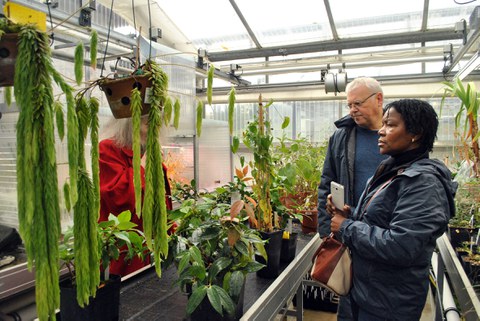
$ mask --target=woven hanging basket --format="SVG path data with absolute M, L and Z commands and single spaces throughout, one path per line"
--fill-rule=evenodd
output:
M 18 52 L 17 44 L 19 39 L 18 33 L 11 33 L 9 34 L 4 34 L 0 39 L 0 87 L 13 86 L 14 82 L 14 77 L 15 65 L 16 59 Z
M 147 75 L 132 75 L 124 78 L 112 79 L 105 79 L 101 81 L 99 85 L 101 89 L 105 94 L 114 117 L 118 119 L 131 117 L 131 112 L 130 108 L 131 100 L 131 91 L 136 87 L 140 91 L 142 99 L 142 115 L 147 114 L 150 109 L 148 89 L 152 87 L 152 84 Z

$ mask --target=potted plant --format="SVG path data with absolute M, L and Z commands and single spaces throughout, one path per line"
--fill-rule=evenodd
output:
M 259 230 L 264 240 L 268 240 L 266 248 L 268 258 L 266 262 L 260 257 L 256 257 L 260 262 L 268 265 L 256 274 L 262 277 L 271 278 L 278 276 L 279 272 L 280 262 L 281 244 L 283 232 L 279 226 L 278 220 L 274 220 L 274 214 L 272 206 L 272 188 L 275 181 L 275 166 L 274 159 L 272 155 L 273 142 L 273 138 L 271 134 L 270 123 L 266 117 L 266 110 L 273 102 L 272 100 L 264 106 L 260 94 L 258 104 L 258 115 L 255 120 L 249 123 L 246 129 L 243 133 L 243 142 L 253 155 L 253 160 L 249 162 L 253 179 L 252 188 L 253 196 L 249 200 L 253 210 L 247 210 L 251 227 Z M 289 118 L 286 118 L 282 126 L 282 129 L 289 125 Z
M 102 275 L 97 285 L 91 284 L 98 288 L 95 295 L 83 298 L 84 292 L 80 288 L 86 283 L 78 283 L 77 275 L 76 262 L 81 259 L 75 251 L 75 241 L 72 227 L 66 230 L 59 247 L 60 257 L 64 265 L 68 268 L 69 274 L 68 279 L 63 281 L 60 286 L 61 294 L 60 299 L 60 312 L 63 320 L 119 320 L 120 276 L 109 274 L 109 265 L 112 260 L 117 260 L 123 251 L 127 260 L 137 256 L 143 259 L 148 253 L 143 233 L 136 228 L 136 224 L 131 222 L 131 211 L 124 211 L 117 216 L 110 214 L 108 221 L 97 223 L 98 243 L 97 247 L 99 260 L 95 267 Z
M 322 170 L 327 148 L 327 144 L 318 144 L 310 142 L 305 137 L 299 137 L 295 139 L 290 139 L 284 136 L 280 140 L 278 145 L 274 149 L 273 154 L 275 158 L 277 183 L 281 187 L 279 199 L 282 205 L 292 214 L 298 214 L 302 219 L 302 230 L 305 234 L 317 232 L 318 219 L 317 218 L 317 192 L 321 177 Z
M 480 192 L 480 175 L 479 171 L 480 157 L 478 139 L 480 135 L 478 128 L 478 119 L 477 117 L 480 104 L 479 95 L 474 83 L 470 82 L 465 86 L 460 79 L 455 79 L 449 82 L 442 82 L 445 86 L 441 104 L 442 108 L 446 97 L 457 97 L 460 101 L 460 105 L 457 113 L 455 117 L 455 123 L 456 133 L 460 140 L 460 146 L 455 147 L 463 161 L 455 178 L 459 183 L 459 187 L 456 194 L 456 215 L 449 221 L 450 238 L 453 246 L 456 247 L 465 241 L 470 241 L 471 236 L 476 233 L 480 224 L 479 209 L 478 205 Z
M 179 277 L 176 283 L 185 291 L 189 293 L 186 313 L 190 315 L 192 320 L 228 320 L 239 319 L 243 312 L 243 294 L 246 274 L 260 270 L 264 266 L 254 260 L 254 253 L 266 257 L 264 244 L 257 231 L 249 228 L 245 223 L 246 218 L 238 218 L 243 205 L 241 199 L 232 205 L 217 202 L 214 196 L 187 200 L 182 203 L 179 208 L 170 213 L 170 218 L 178 223 L 176 234 L 172 236 L 173 252 L 177 264 Z
M 454 248 L 459 247 L 464 242 L 471 241 L 472 238 L 476 238 L 480 225 L 480 184 L 479 179 L 475 178 L 460 182 L 455 197 L 456 215 L 449 220 L 449 228 L 450 240 Z
M 60 213 L 55 144 L 55 117 L 59 115 L 58 105 L 54 100 L 54 82 L 66 96 L 67 105 L 73 108 L 72 88 L 68 85 L 53 65 L 48 35 L 30 24 L 25 25 L 13 23 L 3 16 L 0 20 L 0 39 L 9 39 L 11 33 L 18 33 L 18 41 L 14 40 L 17 52 L 13 77 L 14 93 L 19 110 L 17 125 L 17 157 L 16 161 L 17 181 L 17 195 L 19 226 L 19 232 L 23 241 L 27 258 L 27 265 L 30 271 L 35 267 L 36 297 L 37 316 L 41 321 L 48 320 L 54 316 L 60 300 L 58 282 L 51 282 L 59 278 L 58 263 L 59 259 L 58 244 L 60 236 Z M 1 77 L 12 71 L 11 67 L 6 67 L 5 63 L 12 62 L 13 56 L 7 55 L 7 58 L 0 61 Z M 59 136 L 63 138 L 63 126 L 57 126 Z M 7 85 L 12 85 L 11 80 L 1 80 Z M 15 49 L 6 48 L 6 52 L 12 53 Z
M 461 154 L 462 158 L 472 163 L 473 172 L 475 177 L 479 177 L 480 154 L 478 140 L 480 134 L 478 130 L 478 122 L 477 117 L 480 105 L 479 94 L 473 82 L 469 82 L 465 87 L 460 79 L 456 78 L 449 82 L 443 82 L 444 86 L 445 86 L 441 104 L 443 107 L 446 97 L 457 97 L 460 101 L 460 105 L 457 113 L 455 117 L 455 123 L 456 131 L 461 141 L 462 146 L 467 148 L 458 148 L 458 150 Z

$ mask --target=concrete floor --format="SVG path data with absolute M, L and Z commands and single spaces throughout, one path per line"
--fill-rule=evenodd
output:
M 321 311 L 312 310 L 304 309 L 303 321 L 337 321 L 336 313 Z M 430 292 L 429 293 L 426 304 L 421 317 L 420 321 L 433 321 L 435 314 L 433 302 L 433 298 Z M 285 318 L 277 317 L 274 321 L 294 321 L 298 320 L 294 317 L 289 316 Z

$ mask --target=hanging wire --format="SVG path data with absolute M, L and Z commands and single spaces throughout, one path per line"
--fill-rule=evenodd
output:
M 133 25 L 135 32 L 136 33 L 137 32 L 136 23 L 136 18 L 135 11 L 134 0 L 132 0 L 132 5 L 133 21 Z M 135 36 L 137 35 L 135 33 Z
M 54 29 L 52 16 L 51 9 L 51 4 L 52 4 L 50 0 L 48 0 L 44 3 L 47 5 L 49 18 L 50 20 L 52 33 L 49 36 L 51 40 L 50 46 L 52 46 L 54 42 L 54 36 L 53 29 Z
M 136 20 L 135 7 L 134 0 L 132 0 L 132 4 L 133 22 L 135 35 L 135 39 L 137 39 L 137 44 L 139 43 L 137 38 L 141 36 L 139 32 L 138 36 L 137 34 Z M 137 54 L 134 54 L 135 59 L 133 64 L 132 65 L 134 70 L 135 70 L 140 67 L 140 48 L 137 48 L 136 53 Z
M 149 24 L 149 56 L 148 56 L 150 61 L 151 59 L 152 41 L 152 32 L 151 15 L 151 11 L 150 2 L 151 1 L 147 0 L 148 6 Z
M 100 78 L 104 77 L 103 76 L 103 72 L 105 67 L 105 61 L 108 47 L 111 29 L 111 25 L 113 13 L 113 8 L 114 0 L 112 0 L 111 3 L 109 19 L 109 22 L 107 35 L 105 49 L 103 58 L 101 71 Z
M 456 0 L 454 0 L 454 3 L 461 5 L 469 4 L 474 2 L 477 0 L 473 0 L 462 2 L 460 2 Z

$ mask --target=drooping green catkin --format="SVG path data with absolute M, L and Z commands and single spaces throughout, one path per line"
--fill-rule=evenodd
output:
M 35 205 L 37 209 L 38 216 L 35 222 L 35 226 L 31 226 L 32 237 L 37 240 L 44 240 L 41 242 L 37 243 L 34 254 L 35 268 L 36 300 L 38 318 L 41 320 L 49 320 L 49 286 L 48 282 L 50 282 L 49 273 L 47 247 L 47 243 L 45 240 L 47 232 L 46 227 L 45 215 L 41 196 L 36 201 Z M 34 170 L 37 178 L 36 185 L 33 186 L 36 193 L 43 193 L 42 183 L 40 179 L 42 170 L 40 166 L 36 166 Z
M 22 115 L 19 119 L 17 135 L 25 135 L 17 141 L 19 151 L 25 153 L 24 157 L 19 159 L 19 167 L 23 165 L 20 177 L 23 199 L 18 200 L 26 202 L 25 206 L 19 206 L 19 210 L 24 210 L 23 214 L 19 213 L 20 224 L 26 240 L 24 240 L 30 268 L 35 264 L 37 288 L 36 296 L 38 313 L 40 320 L 47 320 L 54 317 L 55 311 L 59 304 L 58 273 L 58 243 L 60 227 L 56 169 L 54 128 L 53 93 L 51 80 L 48 71 L 51 67 L 48 45 L 46 36 L 26 28 L 22 32 L 18 58 L 21 62 L 19 68 L 29 74 L 18 77 L 15 88 L 15 93 Z M 45 286 L 45 290 L 37 289 Z
M 180 106 L 181 108 L 180 102 L 178 98 L 175 99 L 174 108 L 174 116 L 173 125 L 175 129 L 178 129 L 180 117 Z
M 76 107 L 75 107 L 77 115 L 79 135 L 78 136 L 78 168 L 85 170 L 86 168 L 85 158 L 83 156 L 85 151 L 84 144 L 86 137 L 87 139 L 88 130 L 90 123 L 90 111 L 88 107 L 88 103 L 84 97 L 80 97 L 82 98 L 77 99 L 75 103 Z
M 168 126 L 171 120 L 172 116 L 173 106 L 172 101 L 170 97 L 167 97 L 165 101 L 165 104 L 163 110 L 164 122 L 165 126 Z
M 211 65 L 210 63 L 209 69 L 207 75 L 207 100 L 209 105 L 213 104 L 212 103 L 213 89 L 213 81 L 215 68 L 212 63 Z
M 203 114 L 203 103 L 200 101 L 198 101 L 196 111 L 196 128 L 197 136 L 200 137 L 201 135 L 202 130 Z
M 72 207 L 77 202 L 77 186 L 78 164 L 78 121 L 75 109 L 75 100 L 73 96 L 72 88 L 65 82 L 63 78 L 56 70 L 52 69 L 51 71 L 53 79 L 62 90 L 66 96 L 67 110 L 67 137 L 68 159 L 69 170 L 70 192 L 70 199 Z
M 60 211 L 58 201 L 58 184 L 56 164 L 54 125 L 56 112 L 54 105 L 52 78 L 67 95 L 67 102 L 71 94 L 71 89 L 54 69 L 52 63 L 48 36 L 31 26 L 24 26 L 20 32 L 19 51 L 16 64 L 14 93 L 20 111 L 17 126 L 17 178 L 19 229 L 25 244 L 28 266 L 30 270 L 35 264 L 36 282 L 36 296 L 37 314 L 41 321 L 54 320 L 56 310 L 59 305 L 58 270 L 58 243 L 60 232 Z
M 8 107 L 10 107 L 12 103 L 12 87 L 8 86 L 9 87 L 5 87 L 4 91 L 4 95 L 5 103 L 6 103 Z
M 99 103 L 98 98 L 92 97 L 89 99 L 90 121 L 90 128 L 91 150 L 92 179 L 94 191 L 93 190 L 94 198 L 94 208 L 91 214 L 95 217 L 95 221 L 98 220 L 100 211 L 100 203 L 99 162 L 99 121 L 98 117 L 99 107 Z
M 74 56 L 74 66 L 75 80 L 78 86 L 79 85 L 80 85 L 83 79 L 83 75 L 84 57 L 84 47 L 82 42 L 78 43 L 75 49 Z
M 56 160 L 56 156 L 53 147 L 51 150 L 54 152 L 45 153 L 43 159 L 42 174 L 44 183 L 43 186 L 44 191 L 43 195 L 45 212 L 47 236 L 46 244 L 48 256 L 49 278 L 50 285 L 49 290 L 49 310 L 53 312 L 60 303 L 60 293 L 58 281 L 59 280 L 58 263 L 59 253 L 58 242 L 60 237 L 61 231 L 60 212 L 58 190 L 58 184 Z M 48 104 L 44 110 L 44 121 L 43 128 L 45 139 L 43 149 L 48 151 L 50 146 L 54 146 L 55 143 L 54 108 L 53 104 Z
M 33 149 L 32 143 L 33 129 L 33 106 L 30 104 L 32 100 L 32 90 L 27 86 L 32 86 L 34 80 L 31 74 L 27 74 L 26 65 L 32 65 L 36 63 L 30 52 L 34 49 L 30 42 L 25 39 L 29 36 L 29 31 L 24 31 L 20 34 L 19 45 L 19 51 L 18 58 L 16 62 L 16 70 L 20 70 L 25 71 L 20 73 L 16 72 L 14 81 L 17 85 L 13 88 L 18 103 L 21 107 L 19 117 L 17 124 L 17 171 L 18 175 L 17 179 L 19 185 L 17 189 L 19 195 L 18 196 L 20 228 L 21 235 L 25 238 L 27 255 L 30 249 L 28 239 L 31 235 L 26 235 L 27 227 L 32 226 L 27 223 L 32 221 L 33 216 L 34 202 L 33 193 L 30 189 L 34 182 L 32 165 Z M 31 265 L 32 259 L 29 255 L 29 265 Z M 20 64 L 20 60 L 24 60 L 24 64 Z M 20 90 L 25 91 L 23 94 Z
M 65 132 L 64 117 L 63 108 L 62 104 L 58 101 L 57 100 L 54 104 L 55 115 L 57 131 L 59 136 L 60 140 L 63 140 Z
M 153 229 L 154 219 L 155 191 L 156 187 L 157 171 L 156 157 L 158 144 L 160 115 L 159 109 L 152 106 L 149 112 L 149 126 L 147 134 L 147 155 L 145 173 L 145 189 L 143 209 L 143 221 L 144 233 L 148 248 L 153 251 L 153 246 L 152 242 L 154 227 Z
M 157 202 L 158 210 L 158 217 L 154 220 L 156 221 L 155 228 L 156 226 L 155 233 L 154 242 L 155 248 L 154 252 L 156 265 L 156 272 L 158 276 L 161 276 L 161 264 L 162 258 L 166 258 L 168 255 L 168 245 L 167 222 L 167 210 L 165 202 Z M 163 169 L 162 165 L 157 168 L 158 174 L 158 187 L 156 190 L 157 196 L 156 194 L 157 199 L 164 200 L 166 199 L 165 185 L 165 181 Z M 156 164 L 163 164 L 162 154 L 159 153 L 155 156 L 157 157 Z
M 72 208 L 76 204 L 78 197 L 77 188 L 78 166 L 79 143 L 78 140 L 79 131 L 78 126 L 78 120 L 77 115 L 75 109 L 75 103 L 73 97 L 67 96 L 67 144 L 68 154 L 69 170 L 70 192 L 70 200 Z
M 132 136 L 133 164 L 133 176 L 135 199 L 135 209 L 137 217 L 141 217 L 142 207 L 142 200 L 141 195 L 142 191 L 141 180 L 141 124 L 142 104 L 142 100 L 140 91 L 136 88 L 133 88 L 131 96 L 132 132 L 133 138 Z
M 166 220 L 166 209 L 165 188 L 163 176 L 161 153 L 161 146 L 159 140 L 160 129 L 162 122 L 161 111 L 167 98 L 168 88 L 168 76 L 155 62 L 149 61 L 145 65 L 150 68 L 150 78 L 153 84 L 152 89 L 153 92 L 150 100 L 151 106 L 149 113 L 149 126 L 147 134 L 147 156 L 145 174 L 145 192 L 143 210 L 143 221 L 144 233 L 147 244 L 150 250 L 154 251 L 154 258 L 158 274 L 160 277 L 161 256 L 164 255 L 164 244 L 168 240 L 166 232 L 166 223 L 164 229 L 166 233 L 157 233 L 162 230 L 162 222 Z
M 97 34 L 96 30 L 92 29 L 91 33 L 90 46 L 90 55 L 91 67 L 95 69 L 97 64 L 97 56 L 98 36 L 98 32 Z
M 234 122 L 233 121 L 234 111 L 236 96 L 235 87 L 234 89 L 233 85 L 229 93 L 228 108 L 228 117 L 229 131 L 230 135 L 233 135 L 233 127 Z
M 82 307 L 89 303 L 89 296 L 95 296 L 97 285 L 95 276 L 92 279 L 91 254 L 98 251 L 98 241 L 91 240 L 91 234 L 88 233 L 91 226 L 89 213 L 92 209 L 91 205 L 93 201 L 93 187 L 86 171 L 79 168 L 78 181 L 78 200 L 74 207 L 74 240 L 75 265 L 77 296 L 77 302 Z M 99 261 L 97 261 L 95 270 L 98 270 Z
M 71 210 L 70 193 L 70 188 L 68 182 L 65 182 L 63 186 L 63 192 L 64 196 L 65 206 L 68 212 Z

